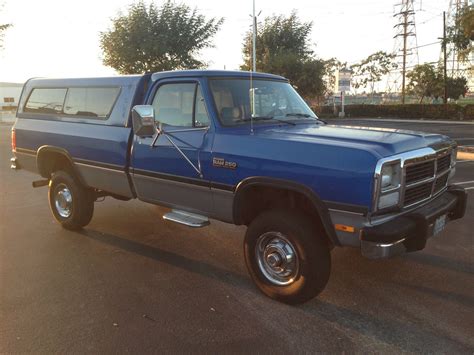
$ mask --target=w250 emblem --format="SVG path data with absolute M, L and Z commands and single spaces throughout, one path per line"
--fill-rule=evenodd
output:
M 213 166 L 216 167 L 230 169 L 235 169 L 237 168 L 237 164 L 236 162 L 226 161 L 225 159 L 221 158 L 213 158 Z

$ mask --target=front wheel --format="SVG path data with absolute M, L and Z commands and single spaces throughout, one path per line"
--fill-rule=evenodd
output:
M 324 231 L 304 214 L 294 210 L 272 210 L 264 212 L 253 220 L 247 230 L 244 243 L 244 252 L 247 268 L 253 280 L 261 291 L 268 296 L 279 301 L 290 304 L 297 304 L 306 302 L 319 294 L 325 287 L 329 279 L 331 264 L 329 247 L 325 238 Z
M 72 230 L 77 230 L 87 225 L 92 218 L 94 209 L 94 200 L 92 192 L 81 184 L 75 176 L 65 171 L 58 171 L 53 173 L 49 186 L 49 204 L 54 217 L 64 228 Z

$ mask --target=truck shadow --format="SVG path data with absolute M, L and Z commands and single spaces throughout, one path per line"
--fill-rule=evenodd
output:
M 241 275 L 204 262 L 191 259 L 184 256 L 167 251 L 138 242 L 120 237 L 115 235 L 103 233 L 88 229 L 82 229 L 79 233 L 86 237 L 102 243 L 110 245 L 135 254 L 180 268 L 189 272 L 199 274 L 206 277 L 224 282 L 240 288 L 248 289 L 252 289 L 251 280 Z

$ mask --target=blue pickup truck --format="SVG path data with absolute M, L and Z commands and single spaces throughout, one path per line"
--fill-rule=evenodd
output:
M 224 71 L 172 71 L 144 75 L 81 79 L 31 79 L 24 86 L 12 132 L 12 168 L 36 172 L 42 178 L 33 182 L 34 187 L 49 185 L 49 204 L 54 217 L 66 229 L 80 229 L 92 220 L 95 200 L 108 196 L 122 200 L 137 199 L 171 208 L 163 219 L 192 227 L 204 227 L 213 219 L 247 227 L 244 243 L 244 254 L 249 273 L 260 290 L 270 297 L 291 304 L 305 302 L 322 292 L 329 278 L 331 266 L 330 252 L 334 247 L 347 246 L 359 248 L 362 255 L 369 258 L 384 258 L 424 248 L 428 238 L 439 233 L 449 221 L 461 218 L 466 210 L 466 192 L 461 188 L 449 184 L 455 172 L 456 143 L 444 135 L 367 127 L 357 128 L 330 125 L 318 119 L 285 78 L 271 74 Z

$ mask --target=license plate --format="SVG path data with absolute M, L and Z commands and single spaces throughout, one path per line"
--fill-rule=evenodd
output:
M 438 234 L 444 230 L 446 223 L 446 215 L 441 215 L 443 216 L 438 217 L 435 221 L 433 229 L 433 236 L 437 235 Z

